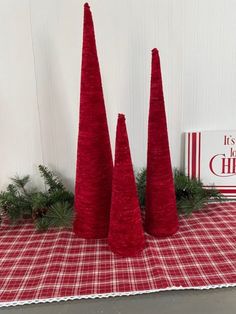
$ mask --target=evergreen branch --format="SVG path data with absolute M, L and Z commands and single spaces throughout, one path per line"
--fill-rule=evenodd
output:
M 43 217 L 38 219 L 35 221 L 35 226 L 38 231 L 43 232 L 47 231 L 48 230 L 50 226 L 50 222 L 47 218 Z
M 29 175 L 27 175 L 21 178 L 17 175 L 14 177 L 10 179 L 13 181 L 15 187 L 23 191 L 23 192 L 26 196 L 28 194 L 25 188 L 26 184 L 29 183 L 30 179 Z
M 214 188 L 207 188 L 207 189 L 203 187 L 203 183 L 199 180 L 195 179 L 191 179 L 187 176 L 181 171 L 177 169 L 174 169 L 174 180 L 176 196 L 177 209 L 180 214 L 189 215 L 194 211 L 202 209 L 206 203 L 212 200 L 222 201 L 222 197 L 220 193 Z M 146 180 L 146 169 L 144 168 L 138 172 L 136 176 L 137 190 L 141 207 L 145 207 Z
M 42 192 L 35 189 L 28 190 L 26 186 L 30 179 L 29 176 L 20 177 L 18 176 L 11 178 L 12 182 L 5 191 L 0 192 L 0 206 L 3 212 L 5 212 L 12 223 L 18 222 L 23 218 L 33 218 L 37 229 L 42 230 L 46 230 L 51 226 L 51 222 L 55 226 L 58 224 L 62 226 L 64 221 L 67 227 L 71 223 L 71 219 L 66 220 L 66 215 L 71 216 L 72 210 L 67 212 L 68 207 L 72 208 L 73 204 L 74 196 L 70 191 L 67 191 L 62 183 L 47 167 L 40 165 L 39 170 L 46 184 L 49 188 L 47 192 Z M 58 215 L 57 219 L 47 216 L 48 211 L 53 212 L 52 207 L 57 204 L 56 208 L 58 209 L 59 204 L 65 204 L 61 206 L 61 213 L 64 209 L 64 212 L 60 219 Z M 62 219 L 60 223 L 58 221 Z
M 18 191 L 16 186 L 12 185 L 14 184 L 9 184 L 7 187 L 7 192 L 8 192 L 13 195 L 16 196 Z M 2 192 L 1 194 L 5 193 L 6 192 Z
M 136 177 L 137 192 L 139 197 L 140 206 L 143 207 L 145 206 L 145 202 L 146 186 L 146 169 L 144 168 L 137 172 Z
M 61 190 L 65 190 L 63 183 L 59 180 L 59 178 L 45 166 L 41 165 L 38 166 L 41 175 L 44 180 L 45 184 L 49 187 L 49 191 Z
M 50 226 L 55 227 L 70 227 L 72 223 L 73 217 L 73 210 L 71 206 L 68 202 L 58 202 L 56 203 L 50 207 L 46 215 L 46 216 L 50 221 Z

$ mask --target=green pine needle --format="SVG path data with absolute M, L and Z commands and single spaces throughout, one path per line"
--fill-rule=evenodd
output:
M 144 168 L 137 172 L 136 176 L 136 180 L 137 190 L 139 198 L 140 205 L 141 207 L 145 207 L 145 202 L 146 184 L 146 169 Z
M 17 175 L 15 177 L 11 178 L 12 183 L 13 181 L 14 186 L 20 190 L 19 192 L 23 192 L 26 195 L 28 195 L 27 191 L 25 187 L 27 184 L 28 182 L 29 184 L 30 179 L 29 175 L 27 175 L 21 178 Z
M 41 175 L 44 180 L 45 184 L 49 187 L 49 191 L 54 191 L 60 189 L 58 190 L 63 190 L 65 189 L 63 184 L 56 175 L 49 170 L 46 166 L 40 165 L 38 167 Z
M 48 193 L 42 192 L 37 192 L 32 195 L 32 206 L 33 210 L 37 210 L 36 209 L 48 207 Z
M 38 231 L 43 232 L 47 231 L 48 230 L 50 226 L 50 222 L 49 219 L 48 219 L 44 217 L 40 218 L 35 221 L 35 226 Z
M 23 188 L 24 188 L 26 184 L 30 181 L 30 179 L 29 175 L 27 175 L 21 178 L 17 175 L 15 177 L 11 178 L 11 179 L 16 187 Z
M 12 185 L 14 184 L 9 184 L 7 187 L 7 192 L 11 194 L 12 196 L 16 196 L 18 191 L 16 186 Z M 1 194 L 5 193 L 6 192 L 2 192 Z
M 46 216 L 50 221 L 50 226 L 55 227 L 69 227 L 72 225 L 73 217 L 73 209 L 69 203 L 67 202 L 58 202 L 56 203 L 50 207 L 46 215 Z

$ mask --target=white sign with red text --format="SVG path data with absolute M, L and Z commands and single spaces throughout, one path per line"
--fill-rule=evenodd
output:
M 228 198 L 236 198 L 236 130 L 232 131 L 213 131 L 191 132 L 185 133 L 185 170 L 187 175 L 192 178 L 196 178 L 202 180 L 204 185 L 216 187 L 222 194 Z

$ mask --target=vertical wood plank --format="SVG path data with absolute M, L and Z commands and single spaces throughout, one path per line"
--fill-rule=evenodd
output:
M 9 182 L 9 177 L 13 176 L 17 173 L 21 175 L 29 174 L 33 175 L 33 180 L 37 180 L 35 174 L 37 164 L 42 162 L 38 115 L 35 82 L 30 26 L 29 5 L 28 0 L 16 1 L 18 0 L 0 1 L 0 103 L 0 141 L 1 145 L 0 162 L 0 188 L 5 187 Z

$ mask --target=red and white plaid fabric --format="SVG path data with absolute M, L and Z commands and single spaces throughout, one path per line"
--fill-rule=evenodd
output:
M 56 300 L 64 300 L 144 293 L 165 290 L 214 288 L 219 287 L 236 286 L 236 203 L 223 203 L 221 204 L 211 204 L 201 212 L 194 213 L 190 218 L 180 218 L 180 228 L 177 234 L 167 239 L 156 239 L 147 235 L 147 247 L 140 257 L 132 258 L 122 258 L 111 253 L 106 240 L 84 240 L 76 238 L 71 231 L 50 231 L 46 233 L 37 233 L 32 224 L 26 224 L 22 226 L 13 226 L 3 225 L 0 229 L 0 306 L 5 306 L 30 303 L 49 302 Z

